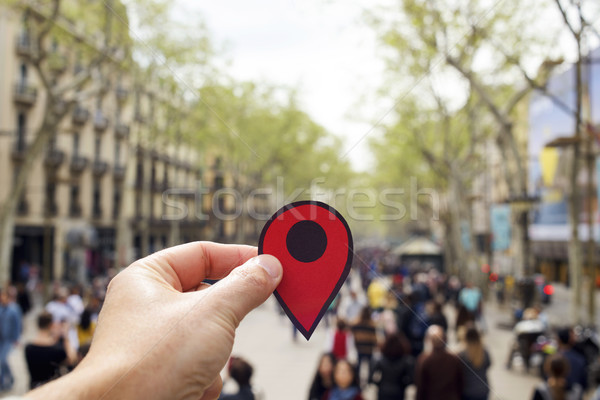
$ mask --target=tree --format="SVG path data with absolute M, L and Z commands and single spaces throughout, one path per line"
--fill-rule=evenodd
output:
M 504 2 L 501 8 L 494 3 L 471 0 L 462 0 L 454 3 L 418 0 L 404 0 L 398 9 L 373 11 L 369 16 L 370 21 L 380 35 L 382 43 L 391 51 L 389 70 L 397 76 L 403 76 L 419 82 L 426 76 L 432 76 L 438 83 L 438 88 L 442 88 L 449 82 L 455 82 L 450 96 L 457 108 L 464 104 L 470 93 L 474 93 L 485 111 L 486 117 L 495 123 L 494 139 L 504 160 L 504 175 L 512 197 L 526 196 L 527 190 L 525 155 L 520 145 L 516 129 L 517 122 L 516 113 L 517 107 L 534 87 L 522 75 L 525 55 L 530 55 L 535 59 L 543 43 L 529 21 L 532 10 L 541 7 L 541 2 L 528 2 L 526 6 L 517 1 Z M 530 274 L 527 232 L 527 211 L 523 210 L 516 213 L 513 225 L 514 241 L 518 248 L 516 263 L 521 274 Z M 511 50 L 509 56 L 497 48 L 498 40 Z M 405 86 L 400 88 L 400 93 L 405 93 L 408 84 L 404 81 Z M 517 66 L 512 60 L 520 60 Z M 399 102 L 405 101 L 399 95 Z

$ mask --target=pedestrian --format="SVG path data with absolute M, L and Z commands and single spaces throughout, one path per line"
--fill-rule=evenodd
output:
M 31 308 L 31 300 L 30 295 L 24 283 L 18 283 L 16 287 L 17 287 L 17 292 L 16 301 L 20 308 L 23 316 L 27 314 Z
M 573 348 L 575 341 L 574 335 L 572 329 L 568 328 L 564 328 L 557 331 L 558 345 L 559 345 L 558 352 L 565 358 L 569 365 L 569 371 L 567 375 L 567 388 L 571 388 L 575 384 L 580 385 L 583 392 L 588 388 L 588 380 L 586 360 L 583 355 Z
M 60 376 L 60 366 L 74 363 L 77 359 L 77 355 L 75 350 L 70 343 L 68 332 L 68 323 L 53 322 L 53 316 L 48 312 L 44 311 L 37 318 L 38 333 L 31 343 L 27 344 L 25 348 L 25 356 L 30 376 L 30 388 L 33 389 L 43 384 Z
M 443 313 L 442 306 L 439 302 L 434 300 L 431 300 L 426 303 L 425 308 L 426 320 L 428 325 L 436 325 L 441 326 L 445 333 L 447 333 L 448 324 L 447 319 Z
M 358 356 L 358 365 L 357 363 L 359 378 L 362 366 L 366 363 L 367 364 L 368 376 L 370 376 L 371 372 L 373 352 L 377 345 L 377 334 L 375 325 L 371 317 L 372 312 L 369 306 L 364 306 L 361 312 L 359 321 L 354 325 L 351 328 Z
M 483 345 L 480 333 L 474 325 L 470 325 L 466 330 L 464 339 L 465 343 L 465 349 L 458 354 L 463 363 L 463 373 L 464 379 L 463 400 L 487 400 L 489 395 L 490 390 L 487 376 L 487 372 L 491 364 L 491 359 L 488 352 Z
M 480 317 L 482 309 L 482 295 L 480 290 L 472 284 L 472 282 L 468 281 L 465 287 L 460 291 L 459 296 L 459 304 L 464 306 L 466 310 L 471 314 L 472 319 L 478 321 Z
M 442 328 L 436 325 L 432 325 L 427 329 L 426 338 L 431 350 L 422 354 L 417 361 L 415 379 L 417 387 L 417 391 L 416 400 L 461 400 L 463 389 L 463 368 L 460 359 L 455 355 L 448 352 L 446 348 L 445 336 Z
M 404 400 L 406 388 L 413 382 L 414 370 L 414 360 L 410 354 L 410 347 L 407 340 L 398 332 L 387 337 L 381 349 L 382 358 L 375 362 L 371 376 L 371 380 L 378 388 L 378 400 Z
M 48 303 L 45 308 L 53 317 L 53 322 L 65 323 L 68 327 L 68 332 L 70 343 L 77 351 L 79 345 L 76 327 L 79 318 L 79 314 L 72 307 L 68 302 L 70 294 L 69 290 L 65 287 L 57 287 L 53 300 Z
M 323 400 L 363 400 L 355 367 L 346 359 L 339 359 L 336 363 L 334 369 L 334 387 L 325 393 Z
M 331 345 L 329 348 L 332 354 L 338 359 L 344 359 L 350 356 L 355 350 L 353 338 L 351 334 L 348 329 L 347 325 L 343 319 L 338 318 L 336 322 L 336 328 L 333 334 Z
M 576 400 L 581 399 L 583 395 L 581 386 L 575 382 L 569 389 L 567 378 L 569 371 L 569 367 L 567 359 L 563 356 L 559 354 L 555 354 L 547 359 L 544 365 L 545 372 L 548 377 L 547 381 L 538 385 L 534 391 L 532 400 Z
M 17 343 L 22 332 L 22 314 L 20 308 L 16 303 L 16 289 L 11 286 L 0 293 L 0 391 L 6 391 L 11 389 L 14 384 L 14 378 L 8 362 L 8 358 L 13 348 Z
M 309 391 L 309 400 L 322 400 L 325 393 L 333 387 L 333 374 L 334 366 L 336 361 L 334 355 L 331 353 L 324 353 L 320 358 L 317 370 Z
M 81 315 L 77 329 L 78 341 L 80 345 L 90 344 L 92 340 L 93 335 L 96 326 L 96 322 L 92 320 L 92 310 L 89 306 L 84 309 Z
M 371 308 L 377 312 L 381 312 L 383 310 L 387 293 L 387 290 L 382 278 L 375 278 L 369 285 L 367 291 L 367 295 L 369 304 Z
M 253 368 L 248 362 L 241 358 L 237 357 L 231 357 L 228 370 L 229 376 L 237 383 L 238 391 L 233 394 L 221 394 L 218 399 L 221 400 L 255 400 L 255 396 L 250 382 L 253 372 Z
M 356 322 L 360 318 L 361 312 L 364 307 L 364 301 L 361 300 L 355 290 L 350 289 L 350 295 L 345 304 L 344 311 L 342 315 L 345 320 L 352 324 Z

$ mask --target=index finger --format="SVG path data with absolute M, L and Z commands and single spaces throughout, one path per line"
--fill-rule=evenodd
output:
M 244 263 L 251 258 L 257 256 L 258 251 L 256 247 L 244 245 L 229 245 L 204 241 L 206 242 L 194 242 L 180 245 L 159 251 L 149 257 L 160 270 L 176 278 L 184 292 L 199 286 L 204 279 L 220 279 L 226 276 L 236 267 Z

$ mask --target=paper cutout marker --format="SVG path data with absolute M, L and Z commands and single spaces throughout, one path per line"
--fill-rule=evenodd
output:
M 352 235 L 347 223 L 335 209 L 324 203 L 315 201 L 301 201 L 286 205 L 276 212 L 266 223 L 259 240 L 259 254 L 271 254 L 278 258 L 283 266 L 283 278 L 274 295 L 294 325 L 308 340 L 341 288 L 350 271 L 353 253 Z

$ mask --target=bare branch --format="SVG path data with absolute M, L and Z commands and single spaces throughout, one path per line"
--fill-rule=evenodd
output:
M 570 22 L 567 15 L 566 11 L 563 7 L 560 1 L 561 0 L 555 0 L 555 4 L 556 4 L 559 10 L 566 25 L 576 39 L 580 36 L 580 32 L 576 31 Z

